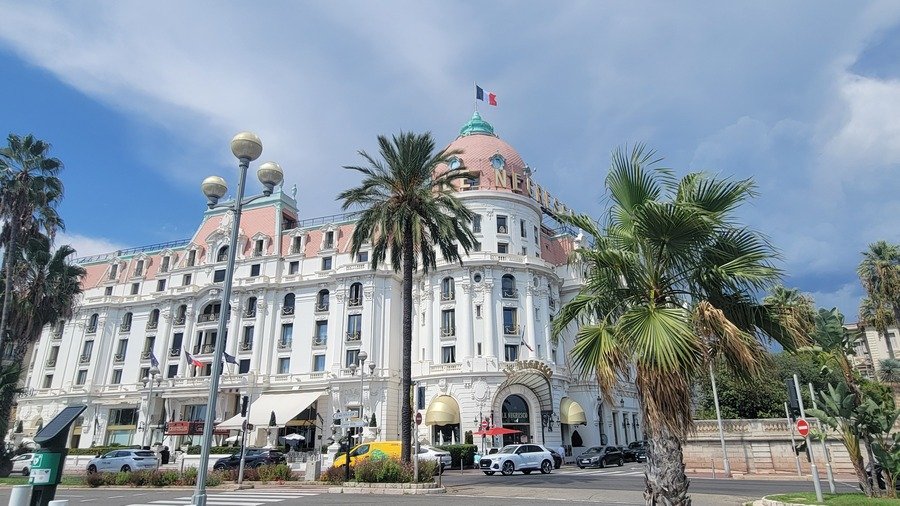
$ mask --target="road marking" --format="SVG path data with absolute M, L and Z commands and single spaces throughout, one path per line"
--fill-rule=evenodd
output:
M 262 506 L 272 503 L 276 503 L 284 501 L 295 501 L 299 499 L 319 495 L 328 491 L 324 489 L 319 489 L 303 491 L 294 489 L 293 490 L 262 489 L 258 490 L 241 490 L 208 494 L 206 503 L 210 506 Z M 158 500 L 145 504 L 132 504 L 128 506 L 161 506 L 165 505 L 176 506 L 191 506 L 192 496 L 184 496 L 171 499 Z M 88 499 L 81 502 L 94 501 L 96 499 Z

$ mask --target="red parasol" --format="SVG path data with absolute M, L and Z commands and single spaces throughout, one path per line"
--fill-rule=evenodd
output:
M 500 427 L 494 427 L 484 431 L 478 431 L 473 433 L 473 435 L 482 436 L 500 436 L 510 434 L 518 434 L 522 433 L 522 431 Z

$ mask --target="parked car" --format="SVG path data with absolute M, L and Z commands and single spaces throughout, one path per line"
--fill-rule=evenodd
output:
M 98 472 L 126 472 L 140 470 L 150 470 L 158 468 L 158 460 L 155 453 L 149 450 L 139 450 L 129 449 L 127 450 L 117 450 L 111 451 L 99 457 L 90 460 L 87 466 L 87 473 L 92 474 Z
M 554 461 L 554 468 L 556 469 L 560 469 L 564 459 L 563 458 L 559 453 L 552 449 L 548 449 L 552 456 Z
M 11 459 L 12 465 L 12 473 L 19 473 L 24 476 L 28 476 L 30 472 L 30 466 L 34 453 L 26 453 L 17 456 Z
M 646 441 L 636 441 L 630 443 L 627 448 L 624 448 L 623 455 L 626 462 L 644 462 L 647 458 L 647 451 L 649 446 Z
M 439 472 L 442 473 L 445 469 L 450 467 L 452 463 L 452 458 L 449 452 L 433 448 L 427 445 L 420 445 L 418 455 L 419 461 L 436 461 L 439 465 Z
M 511 475 L 516 471 L 521 471 L 525 474 L 529 474 L 533 471 L 538 470 L 545 475 L 553 470 L 553 457 L 549 450 L 539 445 L 529 444 L 506 445 L 496 453 L 482 458 L 479 463 L 481 470 L 487 475 L 494 475 L 497 471 L 506 476 Z
M 245 468 L 257 468 L 263 465 L 272 465 L 285 463 L 286 461 L 284 454 L 277 450 L 258 448 L 247 448 L 245 458 Z M 239 469 L 241 455 L 240 448 L 236 452 L 227 457 L 220 458 L 214 462 L 213 469 L 218 470 L 235 469 Z
M 595 447 L 591 447 L 579 456 L 576 460 L 578 467 L 582 469 L 586 467 L 596 467 L 603 468 L 607 465 L 615 464 L 621 467 L 624 463 L 624 457 L 621 451 L 616 446 L 599 446 Z

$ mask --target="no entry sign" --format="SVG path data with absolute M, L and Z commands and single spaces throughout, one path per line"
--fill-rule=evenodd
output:
M 481 425 L 481 429 L 483 430 L 487 430 L 489 425 L 487 420 L 482 420 Z
M 796 426 L 799 434 L 804 437 L 808 436 L 810 426 L 806 420 L 801 418 L 796 422 Z
M 421 413 L 416 413 L 415 420 L 416 425 L 420 425 L 422 421 L 422 417 Z

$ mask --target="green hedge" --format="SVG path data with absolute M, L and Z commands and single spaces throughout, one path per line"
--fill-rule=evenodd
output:
M 140 449 L 136 444 L 132 446 L 98 446 L 86 448 L 73 448 L 68 450 L 68 455 L 90 455 L 105 454 L 111 451 L 117 450 Z
M 477 446 L 473 444 L 459 444 L 455 445 L 451 445 L 437 446 L 436 448 L 449 452 L 453 461 L 451 465 L 454 468 L 459 468 L 461 459 L 465 466 L 469 467 L 474 466 L 474 456 L 477 450 Z
M 230 446 L 212 446 L 210 449 L 210 454 L 231 454 L 239 451 L 240 447 Z M 198 445 L 193 445 L 188 448 L 187 454 L 192 455 L 199 455 L 201 452 L 201 447 Z

